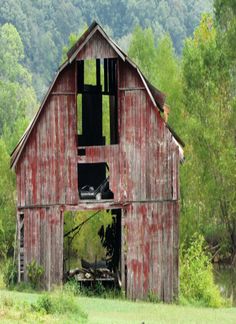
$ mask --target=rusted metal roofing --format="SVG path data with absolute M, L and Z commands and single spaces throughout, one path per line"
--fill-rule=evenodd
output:
M 136 70 L 140 77 L 142 81 L 144 86 L 148 93 L 153 104 L 157 108 L 162 112 L 165 99 L 165 95 L 151 84 L 144 76 L 138 67 L 127 55 L 105 32 L 102 28 L 98 23 L 94 21 L 75 44 L 68 52 L 67 55 L 68 57 L 64 64 L 61 65 L 39 108 L 39 109 L 23 135 L 14 150 L 11 154 L 11 168 L 14 168 L 22 152 L 31 133 L 33 128 L 39 117 L 45 105 L 45 103 L 58 77 L 63 70 L 76 59 L 76 57 L 81 50 L 98 30 L 106 40 L 121 59 L 131 65 Z M 176 139 L 179 144 L 182 145 L 181 140 L 175 135 L 171 129 L 170 130 Z

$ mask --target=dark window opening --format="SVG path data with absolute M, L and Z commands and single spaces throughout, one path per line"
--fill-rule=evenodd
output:
M 113 199 L 114 195 L 109 186 L 109 169 L 106 163 L 82 163 L 78 165 L 78 181 L 79 195 L 80 199 L 88 200 L 93 199 L 99 200 L 104 199 L 104 200 L 109 199 Z
M 78 155 L 81 156 L 85 156 L 86 155 L 86 151 L 85 148 L 78 148 Z
M 77 61 L 77 118 L 78 140 L 78 146 L 110 145 L 111 144 L 118 144 L 118 124 L 117 101 L 117 59 L 98 59 L 94 60 Z

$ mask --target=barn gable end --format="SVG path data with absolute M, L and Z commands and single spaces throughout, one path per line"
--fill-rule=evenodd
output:
M 16 169 L 18 202 L 19 281 L 27 280 L 26 264 L 34 259 L 46 269 L 44 279 L 45 284 L 49 289 L 53 284 L 62 282 L 63 270 L 63 213 L 67 211 L 120 209 L 121 218 L 121 232 L 122 240 L 119 266 L 117 270 L 120 274 L 123 287 L 130 298 L 146 298 L 151 291 L 162 300 L 169 302 L 178 295 L 178 225 L 179 213 L 179 164 L 182 151 L 182 143 L 161 117 L 165 96 L 148 82 L 138 68 L 116 44 L 111 40 L 97 23 L 93 23 L 68 53 L 68 59 L 59 70 L 39 110 L 12 154 L 11 164 Z M 97 188 L 100 183 L 106 180 L 106 166 L 109 166 L 109 187 L 112 194 L 108 199 L 82 199 L 82 191 L 85 184 Z M 84 77 L 86 60 L 95 60 L 95 85 L 87 84 Z M 103 120 L 103 99 L 108 97 L 109 132 L 104 133 Z M 82 126 L 79 130 L 79 121 Z

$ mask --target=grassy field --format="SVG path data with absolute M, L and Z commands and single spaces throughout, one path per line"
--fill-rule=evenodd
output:
M 42 312 L 32 312 L 29 306 L 32 303 L 36 303 L 40 295 L 36 293 L 24 293 L 4 290 L 0 290 L 0 323 L 89 323 L 107 323 L 111 324 L 122 323 L 130 323 L 134 324 L 149 323 L 201 323 L 236 323 L 236 308 L 229 308 L 213 309 L 196 307 L 172 305 L 155 304 L 140 302 L 133 302 L 121 300 L 104 299 L 83 297 L 75 297 L 75 301 L 87 315 L 87 319 L 81 318 L 79 314 L 74 313 L 64 314 L 52 314 L 48 315 Z

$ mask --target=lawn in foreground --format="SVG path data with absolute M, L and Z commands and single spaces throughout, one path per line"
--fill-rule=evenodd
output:
M 82 297 L 76 297 L 77 302 L 88 315 L 87 323 L 97 323 L 108 324 L 125 323 L 139 324 L 143 323 L 147 324 L 152 323 L 231 323 L 236 323 L 236 308 L 229 308 L 215 309 L 192 307 L 188 306 L 168 305 L 139 302 L 134 302 L 119 300 L 106 299 Z M 41 317 L 28 318 L 27 322 L 30 323 L 36 322 L 65 323 L 80 323 L 75 316 L 67 316 L 45 315 Z M 9 291 L 4 290 L 0 290 L 0 299 L 7 297 L 11 298 L 16 302 L 23 302 L 23 301 L 32 303 L 36 301 L 40 294 L 32 294 Z M 25 323 L 25 318 L 20 319 L 16 316 L 2 312 L 0 312 L 0 323 Z

